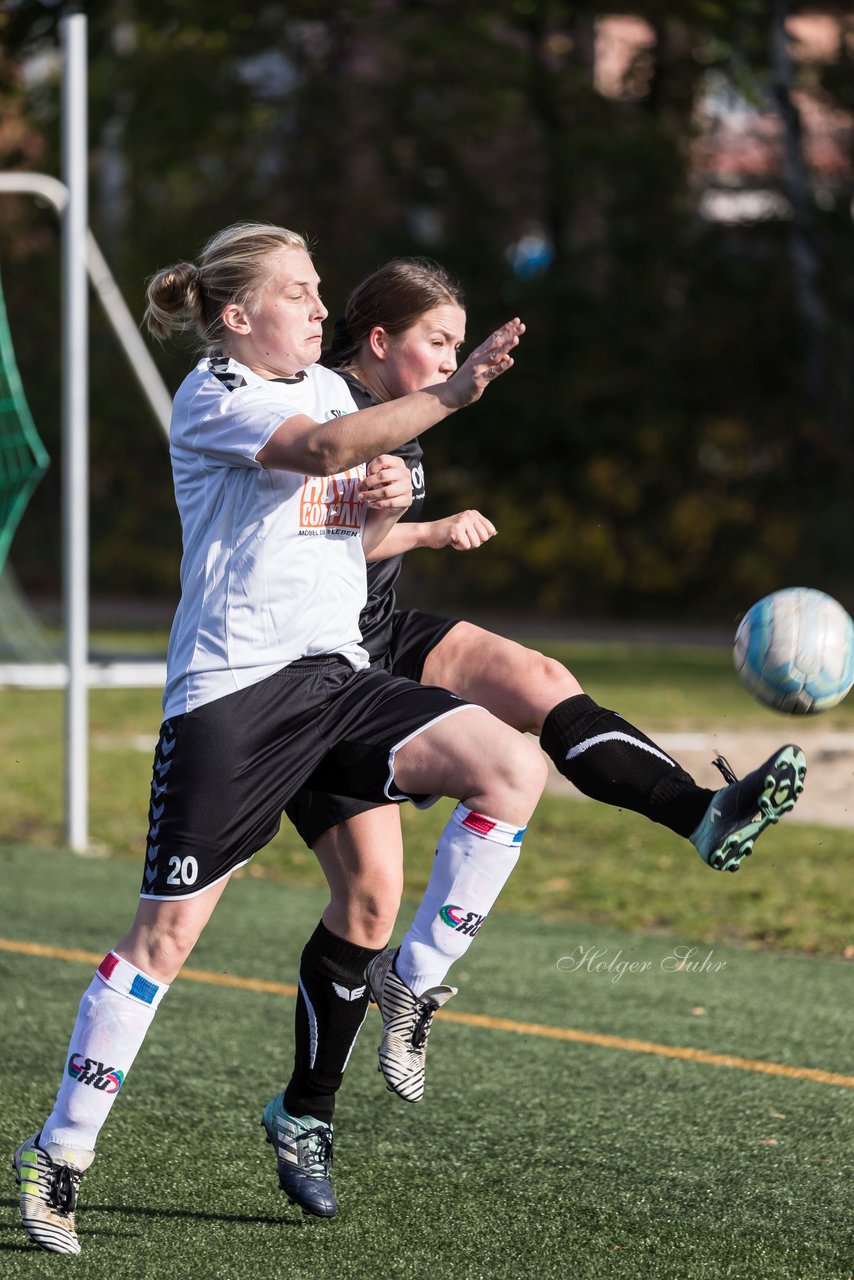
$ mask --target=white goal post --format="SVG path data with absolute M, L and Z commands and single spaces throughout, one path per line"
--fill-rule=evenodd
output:
M 88 522 L 89 491 L 88 478 L 89 357 L 88 280 L 93 286 L 157 420 L 168 438 L 172 400 L 88 226 L 87 174 L 87 18 L 71 7 L 60 23 L 63 52 L 62 99 L 62 182 L 48 175 L 21 172 L 0 174 L 0 193 L 28 193 L 47 200 L 60 215 L 62 255 L 62 396 L 63 606 L 66 664 L 56 670 L 56 683 L 66 688 L 64 744 L 65 833 L 68 846 L 78 853 L 88 848 L 88 687 L 110 682 L 104 671 L 88 663 L 89 615 L 88 582 L 89 537 Z M 158 665 L 155 678 L 162 684 L 162 674 Z

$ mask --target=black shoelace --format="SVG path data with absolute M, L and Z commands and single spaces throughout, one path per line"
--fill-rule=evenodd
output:
M 734 784 L 739 780 L 731 768 L 727 760 L 723 756 L 719 755 L 713 759 L 712 764 L 719 770 L 727 784 Z
M 310 1177 L 323 1178 L 327 1177 L 332 1166 L 333 1156 L 333 1142 L 331 1130 L 325 1126 L 318 1126 L 297 1135 L 295 1142 L 302 1142 L 308 1139 L 313 1139 L 317 1141 L 310 1144 L 309 1151 L 311 1164 L 307 1172 Z
M 67 1166 L 58 1166 L 53 1182 L 50 1197 L 50 1203 L 61 1213 L 69 1214 L 73 1212 L 76 1205 L 79 1186 L 79 1175 L 75 1175 Z
M 417 1006 L 418 1012 L 411 1039 L 412 1046 L 418 1050 L 423 1047 L 428 1037 L 431 1021 L 437 1007 L 431 1002 L 420 1002 Z

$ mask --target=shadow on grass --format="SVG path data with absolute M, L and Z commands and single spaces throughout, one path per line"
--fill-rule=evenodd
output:
M 220 1222 L 235 1224 L 301 1227 L 306 1223 L 305 1215 L 271 1218 L 246 1214 L 206 1213 L 190 1210 L 144 1207 L 116 1204 L 112 1205 L 87 1203 L 82 1209 L 87 1216 L 91 1213 L 118 1214 L 154 1219 L 191 1220 L 201 1222 Z M 122 1235 L 131 1236 L 139 1234 L 131 1231 L 112 1231 L 83 1224 L 81 1233 L 83 1237 L 103 1235 L 117 1236 Z M 30 1249 L 27 1244 L 16 1245 L 0 1243 L 0 1253 Z M 18 1204 L 17 1199 L 3 1198 L 0 1202 L 0 1207 L 17 1211 Z M 0 1224 L 0 1233 L 21 1230 L 19 1223 L 9 1224 Z

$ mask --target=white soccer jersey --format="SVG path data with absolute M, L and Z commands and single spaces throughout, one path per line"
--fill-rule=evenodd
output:
M 259 681 L 300 657 L 339 652 L 358 670 L 368 665 L 357 621 L 366 599 L 366 569 L 361 539 L 367 510 L 355 494 L 364 466 L 327 479 L 263 468 L 255 458 L 278 426 L 289 417 L 303 414 L 320 422 L 357 411 L 344 379 L 319 365 L 311 366 L 299 380 L 265 380 L 231 358 L 204 358 L 181 384 L 174 401 L 169 440 L 176 497 L 183 530 L 181 598 L 170 635 L 163 706 L 165 717 L 181 713 Z

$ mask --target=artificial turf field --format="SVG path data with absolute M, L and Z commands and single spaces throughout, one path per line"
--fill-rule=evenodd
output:
M 337 1113 L 335 1183 L 341 1211 L 331 1224 L 303 1219 L 278 1192 L 274 1158 L 259 1125 L 261 1107 L 283 1083 L 291 1046 L 292 987 L 298 954 L 322 907 L 322 894 L 245 877 L 232 882 L 189 964 L 193 975 L 174 983 L 100 1140 L 98 1158 L 84 1181 L 78 1223 L 84 1253 L 61 1258 L 36 1251 L 17 1225 L 16 1190 L 10 1170 L 0 1188 L 0 1276 L 249 1278 L 263 1280 L 568 1277 L 572 1280 L 718 1280 L 840 1280 L 854 1273 L 850 1187 L 854 1173 L 854 1058 L 851 1051 L 852 968 L 844 962 L 700 945 L 690 968 L 676 970 L 675 948 L 692 947 L 692 938 L 632 935 L 576 923 L 551 924 L 496 913 L 454 975 L 462 990 L 432 1031 L 426 1100 L 412 1108 L 387 1093 L 376 1070 L 377 1015 L 371 1014 L 354 1052 Z M 77 1001 L 97 960 L 130 922 L 138 886 L 137 866 L 8 846 L 0 850 L 0 1022 L 6 1066 L 0 1089 L 0 1150 L 3 1158 L 46 1117 L 60 1076 Z M 665 1056 L 665 1047 L 697 1050 L 694 1058 Z M 221 974 L 246 985 L 217 986 Z M 547 1029 L 581 1034 L 557 1039 Z

